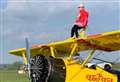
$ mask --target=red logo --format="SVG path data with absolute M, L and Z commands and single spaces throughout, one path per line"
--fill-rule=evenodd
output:
M 113 79 L 102 75 L 103 74 L 98 73 L 100 74 L 92 75 L 86 75 L 86 77 L 89 81 L 96 82 L 113 82 Z

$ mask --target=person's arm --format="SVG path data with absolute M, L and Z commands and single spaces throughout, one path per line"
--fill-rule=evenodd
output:
M 79 22 L 80 14 L 80 12 L 79 12 L 76 18 L 76 22 Z
M 75 24 L 81 26 L 82 26 L 82 22 L 81 24 L 80 19 L 81 13 L 79 12 L 76 19 Z

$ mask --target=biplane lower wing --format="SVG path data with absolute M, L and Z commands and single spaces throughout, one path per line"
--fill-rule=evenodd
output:
M 120 50 L 120 30 L 115 31 L 109 32 L 108 32 L 95 35 L 91 35 L 86 37 L 87 38 L 77 38 L 75 39 L 71 38 L 63 41 L 48 43 L 50 44 L 40 45 L 36 45 L 35 47 L 35 45 L 30 48 L 31 56 L 32 57 L 39 54 L 43 54 L 47 56 L 50 56 L 52 52 L 51 51 L 51 50 L 54 51 L 55 56 L 68 56 L 71 52 L 72 54 L 72 50 L 75 50 L 75 52 L 83 51 L 88 50 L 93 50 L 93 49 L 106 51 L 110 52 L 108 51 L 113 51 Z M 23 52 L 25 54 L 26 49 L 25 48 L 22 48 L 18 49 L 12 50 L 8 53 L 13 54 L 18 56 L 22 56 Z

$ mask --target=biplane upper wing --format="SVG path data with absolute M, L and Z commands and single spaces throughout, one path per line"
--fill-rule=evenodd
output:
M 91 35 L 86 37 L 87 38 L 73 39 L 71 38 L 63 41 L 48 43 L 50 44 L 40 45 L 34 45 L 30 48 L 31 56 L 32 57 L 38 54 L 42 54 L 50 56 L 51 54 L 51 50 L 49 49 L 52 49 L 56 55 L 63 56 L 68 56 L 68 54 L 70 54 L 72 49 L 73 49 L 76 44 L 76 48 L 75 51 L 77 52 L 82 51 L 95 49 L 99 50 L 108 51 L 113 51 L 120 50 L 120 30 L 118 30 L 116 31 L 108 32 L 95 35 Z M 25 53 L 26 49 L 25 48 L 22 48 L 18 49 L 12 50 L 8 53 L 13 54 L 18 56 L 22 56 L 22 53 Z

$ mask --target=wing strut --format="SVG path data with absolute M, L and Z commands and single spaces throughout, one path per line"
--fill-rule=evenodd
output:
M 25 52 L 22 52 L 23 64 L 27 65 L 27 59 L 25 55 Z
M 75 43 L 71 51 L 70 55 L 68 59 L 70 60 L 74 54 L 75 51 L 78 45 L 76 44 L 78 43 Z
M 87 63 L 94 53 L 95 51 L 95 49 L 93 49 L 88 56 L 84 61 L 82 64 L 83 67 L 86 63 Z
M 54 48 L 52 47 L 50 47 L 51 54 L 54 59 L 55 57 Z

